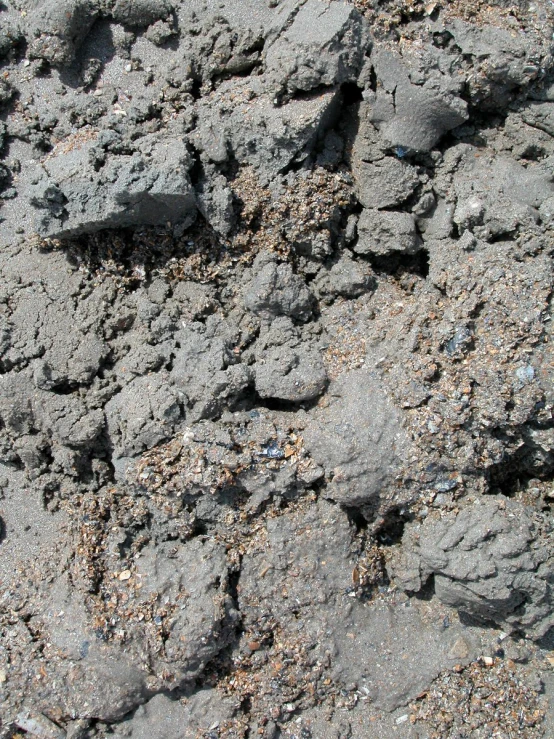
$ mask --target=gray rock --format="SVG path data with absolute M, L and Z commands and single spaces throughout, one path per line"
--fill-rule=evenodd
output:
M 363 695 L 369 696 L 376 707 L 389 711 L 407 703 L 427 687 L 442 670 L 467 661 L 476 654 L 472 635 L 458 626 L 445 631 L 441 622 L 425 624 L 417 608 L 404 604 L 362 603 L 350 597 L 354 559 L 352 549 L 354 533 L 346 515 L 337 507 L 322 500 L 306 511 L 268 520 L 266 545 L 262 551 L 249 553 L 244 557 L 239 589 L 239 603 L 246 628 L 261 629 L 264 623 L 278 624 L 281 639 L 306 647 L 315 665 L 324 660 L 330 663 L 330 673 L 336 685 L 351 690 L 354 684 Z M 464 658 L 452 654 L 454 643 L 464 637 L 466 648 Z M 290 620 L 289 611 L 295 611 L 295 618 Z M 271 698 L 278 701 L 278 693 Z
M 107 426 L 115 457 L 129 457 L 137 455 L 171 436 L 177 424 L 184 416 L 181 406 L 183 399 L 162 375 L 153 375 L 136 378 L 132 381 L 108 402 L 105 408 Z
M 244 290 L 244 304 L 247 309 L 261 317 L 269 317 L 283 315 L 302 321 L 308 320 L 312 313 L 313 296 L 302 278 L 294 274 L 291 265 L 286 263 L 279 264 L 271 255 L 261 254 L 255 261 L 253 267 L 253 278 Z
M 356 253 L 363 255 L 372 254 L 378 256 L 383 256 L 395 251 L 410 254 L 417 252 L 422 245 L 416 231 L 415 219 L 411 214 L 402 212 L 382 211 L 366 208 L 361 213 L 358 223 L 358 240 L 353 248 Z
M 348 251 L 344 251 L 336 262 L 330 268 L 320 270 L 315 280 L 311 284 L 311 289 L 315 291 L 318 297 L 323 299 L 341 296 L 348 298 L 356 298 L 371 288 L 372 282 L 371 272 L 361 263 L 354 261 Z
M 150 136 L 141 141 L 140 150 L 131 155 L 110 156 L 102 168 L 97 172 L 91 160 L 94 149 L 94 141 L 63 150 L 48 158 L 35 174 L 35 183 L 29 190 L 30 201 L 40 212 L 35 228 L 41 235 L 57 238 L 130 225 L 164 225 L 168 222 L 191 222 L 196 212 L 195 197 L 187 174 L 192 162 L 185 146 L 178 138 Z
M 433 88 L 434 79 L 429 85 L 416 85 L 411 82 L 408 69 L 402 64 L 401 58 L 392 51 L 380 50 L 371 57 L 377 79 L 384 81 L 384 87 L 379 89 L 374 107 L 370 114 L 371 119 L 379 129 L 385 140 L 393 147 L 398 147 L 407 151 L 430 151 L 446 132 L 462 124 L 468 119 L 467 104 L 447 89 L 448 81 L 442 83 L 442 89 Z M 394 69 L 394 81 L 388 84 L 391 74 L 391 69 Z
M 265 55 L 266 71 L 273 93 L 293 95 L 299 91 L 307 92 L 317 87 L 329 87 L 356 80 L 363 58 L 364 48 L 367 44 L 361 19 L 355 8 L 345 3 L 332 0 L 308 0 L 299 10 L 290 26 L 269 47 Z
M 520 226 L 531 227 L 538 222 L 540 205 L 554 192 L 554 184 L 550 175 L 539 168 L 525 168 L 518 163 L 506 157 L 488 157 L 484 160 L 477 156 L 474 147 L 461 145 L 450 150 L 445 158 L 444 168 L 453 170 L 453 186 L 457 200 L 453 218 L 460 231 L 468 230 L 478 238 L 489 240 L 502 234 L 515 233 Z
M 43 715 L 32 712 L 24 711 L 18 715 L 15 722 L 17 727 L 24 730 L 26 734 L 28 734 L 39 739 L 65 739 L 66 733 L 59 727 Z
M 521 631 L 533 639 L 543 636 L 554 623 L 552 612 L 553 594 L 550 582 L 552 550 L 550 540 L 540 540 L 532 520 L 520 503 L 499 496 L 477 501 L 462 508 L 459 513 L 449 513 L 439 518 L 429 517 L 421 524 L 409 524 L 403 539 L 403 549 L 392 564 L 391 571 L 397 583 L 408 591 L 418 591 L 430 576 L 434 574 L 436 595 L 445 603 L 471 615 L 494 622 L 505 629 Z
M 549 66 L 549 50 L 547 44 L 537 43 L 537 38 L 531 39 L 506 29 L 484 24 L 473 24 L 457 19 L 451 19 L 446 26 L 438 22 L 434 24 L 434 32 L 439 33 L 446 31 L 453 38 L 452 51 L 453 55 L 462 54 L 466 60 L 471 60 L 472 71 L 467 80 L 467 92 L 473 105 L 489 111 L 494 111 L 500 106 L 504 106 L 518 90 L 528 88 L 540 74 L 541 67 Z
M 248 82 L 231 80 L 223 82 L 216 92 L 198 101 L 198 124 L 190 139 L 208 163 L 223 164 L 232 155 L 242 164 L 249 164 L 256 168 L 261 184 L 267 184 L 296 158 L 304 158 L 334 120 L 339 110 L 340 94 L 337 89 L 303 99 L 293 100 L 276 108 L 273 97 L 264 92 L 262 83 L 251 77 Z M 228 102 L 230 97 L 242 102 L 230 108 Z
M 274 321 L 269 331 L 261 337 L 257 343 L 255 352 L 256 362 L 254 369 L 255 377 L 255 388 L 261 398 L 273 398 L 298 403 L 312 400 L 322 394 L 327 384 L 327 374 L 318 350 L 303 342 L 300 333 L 293 325 L 289 318 L 281 317 Z
M 167 0 L 116 0 L 111 13 L 112 16 L 115 21 L 125 26 L 136 27 L 146 27 L 160 20 L 166 20 L 170 15 L 173 9 L 171 3 Z
M 370 163 L 362 161 L 355 169 L 356 185 L 356 194 L 361 204 L 367 209 L 380 209 L 397 207 L 406 201 L 413 193 L 419 182 L 418 176 L 414 167 L 406 162 L 392 157 L 386 157 L 378 161 Z
M 75 54 L 89 32 L 100 13 L 100 3 L 95 0 L 31 0 L 25 33 L 30 41 L 30 54 L 35 57 L 42 58 L 56 66 L 66 66 L 74 60 Z
M 314 411 L 313 420 L 303 433 L 306 447 L 316 462 L 324 467 L 329 483 L 326 492 L 327 496 L 346 506 L 359 508 L 371 519 L 384 503 L 380 497 L 399 473 L 409 454 L 410 443 L 399 413 L 385 395 L 383 386 L 366 370 L 356 370 L 345 373 L 329 387 L 329 404 L 325 407 Z
M 235 222 L 235 217 L 233 197 L 230 189 L 224 176 L 218 174 L 213 166 L 208 166 L 208 174 L 203 177 L 196 187 L 197 204 L 200 212 L 215 231 L 223 236 L 228 236 Z
M 554 136 L 554 101 L 549 102 L 542 102 L 530 103 L 522 112 L 522 119 L 530 125 L 543 131 L 551 136 Z
M 113 722 L 121 719 L 145 700 L 147 693 L 144 673 L 134 666 L 129 664 L 119 652 L 113 652 L 106 654 L 96 654 L 73 665 L 63 684 L 64 695 L 57 695 L 65 705 L 65 711 L 76 718 L 89 718 L 107 722 Z
M 238 342 L 237 328 L 216 319 L 206 324 L 195 323 L 185 327 L 175 335 L 180 347 L 176 353 L 171 375 L 173 383 L 184 394 L 189 410 L 189 419 L 210 418 L 219 413 L 223 404 L 239 397 L 251 383 L 251 372 L 249 367 L 240 363 L 240 355 L 234 352 Z

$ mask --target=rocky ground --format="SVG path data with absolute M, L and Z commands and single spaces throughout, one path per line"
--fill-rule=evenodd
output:
M 554 228 L 554 4 L 548 0 L 437 0 L 4 0 L 0 9 L 0 737 L 198 739 L 530 738 L 554 736 L 554 461 L 552 315 Z

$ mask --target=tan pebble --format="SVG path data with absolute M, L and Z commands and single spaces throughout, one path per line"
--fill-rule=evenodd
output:
M 123 570 L 119 575 L 119 580 L 122 581 L 126 581 L 130 579 L 131 578 L 131 574 L 130 570 Z
M 486 666 L 490 666 L 494 665 L 494 660 L 492 657 L 488 656 L 483 656 L 482 655 L 481 660 Z
M 249 642 L 248 643 L 248 648 L 252 651 L 258 651 L 261 647 L 261 646 L 260 642 L 256 641 L 251 641 Z
M 7 680 L 7 674 L 5 670 L 1 669 L 0 670 L 0 683 L 5 683 Z
M 550 665 L 554 667 L 554 652 L 552 652 L 547 655 L 546 654 L 546 659 L 549 663 Z

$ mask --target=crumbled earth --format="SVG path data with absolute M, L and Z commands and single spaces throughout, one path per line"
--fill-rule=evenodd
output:
M 282 739 L 548 737 L 554 735 L 554 461 L 552 316 L 554 220 L 554 7 L 550 0 L 220 0 L 6 0 L 0 3 L 0 711 L 0 739 L 225 738 Z

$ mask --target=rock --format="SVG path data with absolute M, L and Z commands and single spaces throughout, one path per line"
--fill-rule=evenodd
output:
M 363 61 L 364 31 L 360 16 L 354 8 L 345 3 L 332 0 L 308 0 L 299 10 L 290 26 L 269 47 L 265 55 L 266 68 L 272 90 L 277 95 L 284 93 L 291 96 L 300 91 L 307 92 L 315 88 L 336 86 L 348 81 L 355 81 Z
M 359 508 L 370 520 L 380 508 L 389 504 L 380 497 L 398 474 L 409 455 L 410 443 L 399 413 L 385 395 L 382 385 L 366 370 L 355 370 L 346 373 L 329 387 L 329 405 L 313 412 L 313 419 L 304 432 L 306 447 L 316 462 L 324 467 L 329 482 L 325 495 L 343 505 Z
M 331 676 L 337 686 L 355 686 L 380 709 L 391 711 L 407 703 L 425 689 L 442 670 L 469 659 L 476 654 L 473 636 L 459 626 L 445 631 L 441 623 L 424 624 L 418 609 L 404 604 L 362 603 L 348 596 L 352 581 L 353 560 L 352 549 L 354 533 L 346 515 L 337 507 L 321 500 L 305 512 L 292 513 L 267 522 L 267 542 L 263 550 L 245 555 L 239 586 L 239 603 L 246 628 L 257 629 L 263 633 L 264 625 L 278 625 L 281 641 L 294 644 L 297 650 L 302 644 L 307 648 L 308 662 L 303 668 L 307 672 L 323 660 L 329 661 Z M 467 659 L 449 656 L 449 652 L 463 635 L 467 642 Z M 295 613 L 293 621 L 288 615 L 292 607 Z M 275 699 L 282 689 L 277 682 Z
M 189 417 L 195 419 L 205 419 L 217 414 L 224 403 L 239 397 L 251 383 L 251 369 L 240 363 L 240 355 L 233 351 L 238 342 L 238 331 L 227 323 L 219 321 L 214 315 L 215 320 L 209 321 L 205 324 L 195 323 L 185 327 L 175 335 L 180 346 L 176 354 L 171 375 L 174 385 L 184 394 L 189 410 Z
M 288 316 L 296 320 L 305 321 L 309 319 L 312 313 L 313 297 L 302 279 L 293 273 L 291 265 L 285 263 L 280 265 L 265 253 L 257 257 L 253 267 L 254 276 L 251 282 L 246 286 L 244 294 L 244 304 L 247 309 L 262 317 L 267 317 L 283 315 Z
M 490 156 L 486 162 L 477 157 L 474 147 L 461 145 L 450 150 L 445 160 L 445 169 L 451 169 L 453 173 L 453 187 L 456 194 L 457 202 L 453 215 L 453 220 L 461 233 L 466 230 L 472 233 L 475 237 L 487 240 L 496 238 L 503 234 L 515 233 L 519 226 L 532 227 L 539 218 L 538 208 L 554 193 L 554 184 L 550 175 L 538 168 L 524 168 L 518 163 L 506 157 Z
M 40 0 L 34 3 L 25 30 L 25 34 L 30 41 L 30 56 L 44 59 L 55 66 L 68 66 L 74 59 L 77 51 L 92 27 L 100 12 L 100 4 L 94 0 Z
M 147 692 L 144 680 L 145 676 L 143 672 L 129 663 L 117 651 L 110 654 L 98 654 L 76 663 L 71 669 L 64 682 L 64 696 L 57 696 L 67 712 L 79 719 L 95 719 L 106 722 L 113 722 L 121 719 L 145 700 Z
M 476 647 L 470 634 L 458 626 L 445 632 L 441 623 L 426 624 L 416 607 L 375 604 L 368 609 L 354 609 L 352 615 L 343 622 L 342 628 L 335 630 L 336 666 L 332 676 L 343 684 L 354 683 L 370 698 L 375 706 L 386 711 L 392 711 L 407 704 L 428 687 L 443 670 L 452 668 L 456 664 L 466 664 L 476 657 Z M 467 648 L 465 657 L 453 654 L 452 650 L 461 637 L 463 633 Z
M 509 29 L 496 27 L 491 24 L 471 24 L 458 19 L 452 19 L 446 26 L 437 21 L 434 30 L 439 34 L 445 31 L 453 38 L 452 54 L 461 54 L 472 63 L 473 71 L 467 82 L 467 89 L 472 105 L 487 111 L 495 111 L 500 106 L 505 106 L 520 88 L 526 89 L 536 80 L 540 73 L 540 69 L 548 57 L 548 50 L 534 39 L 530 44 L 527 39 Z
M 416 253 L 421 247 L 421 242 L 417 235 L 414 217 L 410 213 L 377 210 L 366 208 L 361 213 L 358 223 L 358 240 L 353 248 L 356 254 L 382 256 L 395 252 L 410 254 Z
M 538 102 L 529 104 L 522 113 L 522 119 L 530 125 L 543 131 L 551 136 L 554 136 L 554 107 L 551 102 Z
M 391 147 L 409 151 L 429 151 L 435 146 L 446 132 L 462 124 L 468 119 L 467 104 L 447 89 L 448 82 L 443 83 L 443 89 L 434 89 L 432 84 L 416 85 L 411 82 L 408 69 L 403 65 L 400 57 L 392 51 L 380 50 L 372 56 L 375 73 L 378 79 L 384 81 L 384 86 L 378 92 L 371 118 Z M 391 69 L 395 69 L 394 82 L 388 83 Z
M 178 138 L 150 136 L 142 139 L 140 149 L 132 155 L 112 155 L 98 172 L 91 161 L 94 148 L 94 140 L 51 155 L 37 171 L 29 195 L 31 204 L 39 210 L 40 216 L 36 224 L 37 231 L 44 236 L 59 238 L 134 224 L 151 225 L 193 221 L 196 210 L 195 198 L 188 174 L 191 161 L 185 145 Z
M 200 101 L 198 105 L 198 124 L 190 139 L 207 163 L 223 164 L 232 156 L 242 164 L 249 164 L 256 169 L 261 185 L 267 184 L 296 158 L 303 159 L 335 119 L 339 109 L 340 94 L 338 90 L 327 91 L 304 99 L 293 100 L 278 107 L 274 106 L 273 98 L 263 91 L 253 78 L 246 84 L 242 81 L 223 82 L 216 92 Z M 240 105 L 229 108 L 227 101 L 230 97 L 242 101 Z
M 370 289 L 372 285 L 371 273 L 361 263 L 354 261 L 348 252 L 344 251 L 338 260 L 329 268 L 320 271 L 311 286 L 319 298 L 333 298 L 337 296 L 342 296 L 348 298 L 356 298 Z
M 500 496 L 491 497 L 462 508 L 459 513 L 452 512 L 439 518 L 429 517 L 421 524 L 407 525 L 403 541 L 403 554 L 399 553 L 391 568 L 395 581 L 408 591 L 418 591 L 430 575 L 434 575 L 435 591 L 438 598 L 449 605 L 473 616 L 494 622 L 506 630 L 519 630 L 534 639 L 543 636 L 553 624 L 552 611 L 552 589 L 549 582 L 549 561 L 551 545 L 548 540 L 539 543 L 535 528 L 524 507 L 519 503 Z
M 297 403 L 312 400 L 322 394 L 327 384 L 327 374 L 318 351 L 303 344 L 300 333 L 293 325 L 289 318 L 283 317 L 275 320 L 267 333 L 262 335 L 256 346 L 256 363 L 254 369 L 256 390 L 261 398 L 272 398 Z
M 173 9 L 171 3 L 167 0 L 116 0 L 111 13 L 115 22 L 120 23 L 124 26 L 135 27 L 139 28 L 148 26 L 158 21 L 167 19 L 170 15 Z
M 26 713 L 20 713 L 16 720 L 17 727 L 23 730 L 28 734 L 39 739 L 65 739 L 66 733 L 55 724 L 41 714 Z
M 413 194 L 419 181 L 415 168 L 406 162 L 390 157 L 371 163 L 361 161 L 355 172 L 356 178 L 356 194 L 361 204 L 368 209 L 376 209 L 393 208 L 401 205 Z
M 116 457 L 132 457 L 170 437 L 176 425 L 183 417 L 181 406 L 182 400 L 177 392 L 159 375 L 137 377 L 132 381 L 108 402 L 105 409 L 108 430 Z
M 224 236 L 228 236 L 235 222 L 235 217 L 233 197 L 225 178 L 217 173 L 213 166 L 208 166 L 209 172 L 198 184 L 196 194 L 198 208 L 206 220 L 216 232 Z

